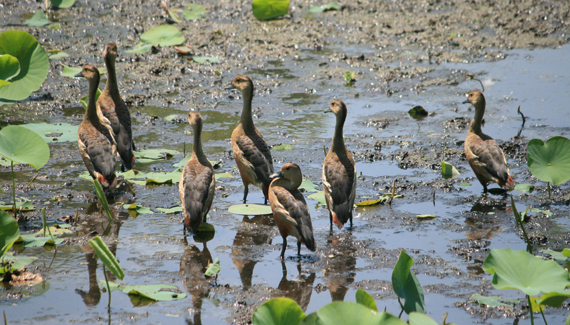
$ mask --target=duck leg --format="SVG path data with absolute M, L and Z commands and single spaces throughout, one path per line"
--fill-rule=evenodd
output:
M 298 250 L 298 257 L 302 256 L 301 255 L 300 253 L 301 247 L 301 241 L 299 241 L 297 242 Z
M 284 259 L 285 252 L 287 245 L 287 241 L 286 237 L 283 237 L 283 245 L 281 253 L 281 259 Z
M 248 193 L 248 186 L 246 185 L 244 189 L 244 193 L 243 202 L 245 205 L 247 197 Z
M 332 211 L 331 213 L 329 209 L 329 213 L 330 227 L 330 231 L 334 230 L 333 229 L 332 213 Z

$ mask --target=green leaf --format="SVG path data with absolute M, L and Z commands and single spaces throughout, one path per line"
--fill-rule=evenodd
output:
M 551 292 L 544 295 L 536 299 L 536 303 L 542 305 L 546 305 L 551 306 L 557 308 L 561 308 L 562 304 L 566 299 L 570 298 L 570 290 L 565 290 L 562 292 Z
M 12 252 L 8 252 L 2 257 L 5 262 L 8 262 L 12 264 L 10 270 L 6 267 L 4 267 L 0 268 L 0 275 L 2 275 L 9 271 L 17 270 L 22 268 L 32 263 L 39 258 L 32 256 L 19 256 L 21 255 L 14 256 Z
M 317 311 L 318 319 L 315 323 L 320 324 L 367 324 L 390 325 L 394 324 L 401 325 L 405 325 L 406 323 L 396 317 L 385 312 L 376 313 L 369 308 L 357 303 L 340 301 L 335 301 L 323 307 Z
M 60 59 L 66 57 L 70 56 L 69 55 L 68 53 L 61 51 L 57 50 L 55 51 L 50 51 L 47 53 L 54 53 L 48 56 L 50 60 L 55 60 Z
M 81 72 L 82 72 L 82 67 L 71 67 L 64 65 L 61 73 L 62 76 L 74 78 L 79 78 L 81 77 L 76 77 L 74 76 Z M 105 74 L 106 70 L 105 68 L 98 68 L 99 71 L 101 75 Z
M 442 177 L 446 179 L 450 178 L 454 178 L 460 174 L 454 166 L 444 161 L 443 160 L 441 164 L 442 170 Z
M 150 51 L 152 49 L 153 45 L 152 43 L 148 43 L 140 42 L 131 49 L 123 51 L 129 54 L 143 54 Z
M 16 202 L 16 209 L 18 210 L 22 209 L 23 212 L 33 211 L 36 209 L 35 208 L 32 203 L 33 202 L 27 201 L 23 202 Z M 0 210 L 2 210 L 7 211 L 12 210 L 13 206 L 11 205 L 0 205 Z
M 3 80 L 0 79 L 0 87 L 8 85 L 12 84 L 11 83 L 11 82 Z M 0 101 L 0 105 L 2 105 L 5 103 L 2 101 Z
M 424 293 L 420 284 L 414 273 L 409 270 L 413 264 L 413 261 L 409 255 L 403 250 L 402 250 L 392 273 L 392 282 L 394 290 L 399 297 L 405 299 L 404 309 L 408 315 L 409 314 L 414 311 L 425 313 Z
M 288 14 L 289 8 L 289 0 L 253 0 L 252 4 L 252 8 L 254 16 L 259 20 L 267 20 L 282 16 Z
M 221 269 L 220 261 L 219 258 L 216 258 L 213 263 L 209 263 L 208 266 L 207 271 L 206 269 L 205 276 L 211 277 L 219 273 Z
M 235 178 L 233 177 L 235 176 L 230 173 L 224 172 L 226 173 L 216 173 L 215 176 L 216 181 L 220 179 L 227 178 Z
M 108 269 L 118 278 L 122 281 L 125 275 L 123 271 L 115 257 L 111 252 L 104 242 L 103 242 L 99 236 L 97 236 L 90 240 L 89 239 L 89 243 L 94 250 L 97 255 Z
M 471 186 L 471 184 L 467 182 L 463 182 L 465 183 L 462 183 L 458 186 Z
M 430 317 L 422 313 L 417 312 L 413 312 L 409 314 L 408 320 L 410 325 L 438 325 L 438 323 Z
M 5 55 L 0 55 L 0 80 L 8 81 L 20 73 L 20 64 L 17 58 L 13 56 L 8 54 L 3 54 Z
M 369 308 L 374 311 L 377 311 L 377 306 L 374 299 L 369 293 L 362 289 L 358 289 L 355 295 L 355 299 L 357 303 L 361 304 Z
M 318 206 L 325 206 L 327 205 L 325 197 L 324 191 L 320 191 L 318 192 L 307 196 L 307 199 L 315 200 L 318 202 L 317 205 Z
M 103 208 L 107 214 L 110 219 L 114 219 L 112 214 L 107 200 L 104 191 L 101 186 L 101 185 L 97 179 L 93 179 L 92 182 L 94 186 L 96 193 L 97 196 Z
M 182 212 L 182 207 L 180 206 L 176 206 L 178 207 L 168 208 L 157 208 L 157 210 L 163 213 L 165 213 L 170 214 L 168 213 Z
M 543 260 L 525 251 L 514 251 L 509 248 L 503 249 L 492 249 L 485 261 L 482 267 L 484 271 L 493 275 L 492 283 L 495 288 L 500 289 L 517 289 L 530 296 L 535 296 L 541 293 L 555 292 L 561 292 L 566 286 L 570 286 L 570 281 L 568 272 L 561 267 L 557 262 L 550 260 Z
M 220 61 L 219 59 L 215 57 L 203 56 L 194 56 L 193 55 L 192 60 L 198 63 L 204 63 L 207 61 L 211 62 L 212 63 L 219 63 Z
M 568 257 L 563 254 L 565 253 L 547 249 L 543 249 L 539 251 L 540 253 L 548 255 L 552 257 L 552 259 L 559 261 L 566 261 Z
M 52 5 L 53 6 L 59 8 L 68 8 L 72 6 L 74 4 L 75 0 L 50 0 Z
M 18 59 L 20 66 L 20 73 L 15 77 L 11 79 L 12 84 L 0 87 L 0 99 L 9 100 L 13 101 L 26 99 L 31 93 L 39 89 L 43 82 L 46 78 L 49 70 L 49 60 L 45 51 L 35 38 L 27 32 L 13 30 L 0 33 L 0 55 L 7 54 L 11 55 Z
M 299 189 L 304 189 L 306 193 L 307 192 L 309 193 L 313 192 L 317 192 L 318 190 L 317 185 L 315 185 L 312 181 L 308 179 L 304 179 L 299 187 Z
M 133 204 L 126 206 L 128 205 L 123 205 L 123 208 L 127 208 L 129 210 L 133 210 L 137 212 L 137 214 L 155 214 L 155 212 L 150 209 L 150 208 L 138 205 L 134 203 Z
M 256 308 L 252 316 L 252 321 L 254 325 L 280 325 L 299 324 L 306 316 L 301 308 L 294 300 L 287 298 L 272 298 Z
M 80 102 L 85 110 L 87 110 L 88 103 L 89 97 L 89 95 L 85 96 L 80 98 Z M 98 99 L 101 93 L 100 89 L 98 88 L 97 87 L 95 102 Z
M 533 185 L 529 184 L 516 184 L 514 188 L 515 191 L 526 192 L 532 193 L 533 192 L 535 187 Z
M 213 239 L 215 235 L 215 229 L 213 225 L 208 223 L 202 222 L 198 228 L 197 232 L 194 235 L 194 241 L 196 242 L 200 242 L 205 243 Z M 209 215 L 206 217 L 209 218 Z
M 411 117 L 415 119 L 422 119 L 428 116 L 428 112 L 421 106 L 416 106 L 411 109 L 408 112 Z
M 548 216 L 552 216 L 554 214 L 551 211 L 538 209 L 539 208 L 534 208 L 530 210 L 531 212 L 536 213 L 540 213 L 544 214 Z
M 309 6 L 309 11 L 312 13 L 320 13 L 326 11 L 335 10 L 339 10 L 342 8 L 341 7 L 338 3 L 334 2 L 329 2 L 329 3 L 319 6 L 312 6 L 314 5 Z
M 132 295 L 139 295 L 146 298 L 156 301 L 170 301 L 182 299 L 188 295 L 179 290 L 178 286 L 163 284 L 157 284 L 155 285 L 140 285 L 128 286 L 123 289 L 123 292 Z
M 295 148 L 293 145 L 287 144 L 278 144 L 280 145 L 273 146 L 272 149 L 274 151 L 282 151 L 291 150 Z
M 203 17 L 207 16 L 206 13 L 205 6 L 197 4 L 190 4 L 184 9 L 183 13 L 184 17 L 187 21 L 190 21 L 203 20 Z
M 145 184 L 147 185 L 154 184 L 171 184 L 179 182 L 181 177 L 181 169 L 177 169 L 169 173 L 164 173 L 154 172 L 146 173 L 145 176 L 147 179 Z
M 0 258 L 11 248 L 15 241 L 19 238 L 20 234 L 19 227 L 17 221 L 11 216 L 7 213 L 0 209 Z
M 506 304 L 499 301 L 502 298 L 498 296 L 484 296 L 477 294 L 473 294 L 469 299 L 469 300 L 474 301 L 481 305 L 485 305 L 488 307 L 497 307 L 502 306 L 509 307 L 513 307 L 513 305 L 511 304 Z
M 24 127 L 11 125 L 0 130 L 0 155 L 16 163 L 29 164 L 37 170 L 46 164 L 49 159 L 50 155 L 49 147 L 40 135 Z
M 360 202 L 356 203 L 357 206 L 371 206 L 379 204 L 384 202 L 389 198 L 386 196 L 381 196 L 380 198 L 373 200 L 367 200 Z
M 423 215 L 416 215 L 417 219 L 432 219 L 437 217 L 436 215 L 430 214 L 425 214 Z
M 270 205 L 250 204 L 236 204 L 238 205 L 233 205 L 228 208 L 228 212 L 235 214 L 246 215 L 246 216 L 267 215 L 272 214 L 272 211 Z
M 163 149 L 143 149 L 138 152 L 137 157 L 137 163 L 145 163 L 154 162 L 160 160 L 171 159 L 175 155 L 181 153 L 175 150 Z
M 28 248 L 35 247 L 42 247 L 46 245 L 56 245 L 60 244 L 65 240 L 62 238 L 54 238 L 54 240 L 52 240 L 50 236 L 44 236 L 40 234 L 36 233 L 32 234 L 28 234 L 22 235 L 20 237 L 23 242 L 24 247 Z
M 24 124 L 20 125 L 20 126 L 28 129 L 38 134 L 47 142 L 76 142 L 77 140 L 78 125 L 73 125 L 65 123 L 52 124 L 42 123 L 34 123 L 30 124 Z
M 141 36 L 141 41 L 145 43 L 149 43 L 162 46 L 169 46 L 178 45 L 183 43 L 185 39 L 180 30 L 176 26 L 168 25 L 159 25 L 161 26 L 156 26 L 143 33 Z
M 32 18 L 25 20 L 25 24 L 32 27 L 41 27 L 46 25 L 50 23 L 50 22 L 46 16 L 43 12 L 44 11 L 39 11 L 34 14 Z
M 530 140 L 527 146 L 527 164 L 530 172 L 537 178 L 545 182 L 549 182 L 556 186 L 570 180 L 570 140 L 561 136 L 556 136 L 551 138 L 545 143 L 540 139 L 534 139 Z

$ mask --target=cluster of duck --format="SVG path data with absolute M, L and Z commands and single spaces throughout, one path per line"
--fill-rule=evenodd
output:
M 252 103 L 254 88 L 252 79 L 245 75 L 238 75 L 233 81 L 233 86 L 241 92 L 244 101 L 240 121 L 231 136 L 231 145 L 244 187 L 243 203 L 246 203 L 249 184 L 262 188 L 266 205 L 268 200 L 283 241 L 281 257 L 284 258 L 288 235 L 297 238 L 298 255 L 303 243 L 311 252 L 316 250 L 312 224 L 307 205 L 302 193 L 298 189 L 302 182 L 301 168 L 295 163 L 284 164 L 278 173 L 274 173 L 270 148 L 254 125 L 252 115 Z M 119 94 L 115 66 L 117 47 L 114 43 L 108 43 L 103 53 L 108 75 L 105 89 L 96 100 L 100 74 L 97 67 L 91 64 L 85 65 L 77 77 L 85 77 L 89 83 L 89 99 L 86 112 L 78 132 L 79 151 L 92 178 L 98 180 L 104 188 L 112 190 L 116 182 L 115 168 L 118 155 L 122 163 L 122 170 L 131 169 L 135 161 L 130 115 L 127 107 Z M 332 229 L 333 223 L 341 228 L 348 222 L 352 225 L 352 211 L 354 206 L 357 174 L 353 157 L 344 144 L 343 129 L 347 114 L 347 107 L 341 99 L 334 99 L 328 108 L 336 115 L 336 124 L 331 146 L 323 162 L 322 181 Z M 188 120 L 195 134 L 191 158 L 183 168 L 179 188 L 185 228 L 194 234 L 205 219 L 212 205 L 215 189 L 215 177 L 213 167 L 204 154 L 201 142 L 202 120 L 200 112 L 190 111 Z M 475 117 L 471 122 L 465 144 L 465 153 L 469 163 L 486 193 L 489 182 L 493 181 L 506 188 L 515 186 L 508 170 L 504 153 L 493 139 L 480 131 L 485 108 L 485 98 L 480 90 L 472 90 L 465 103 L 471 103 L 475 108 Z

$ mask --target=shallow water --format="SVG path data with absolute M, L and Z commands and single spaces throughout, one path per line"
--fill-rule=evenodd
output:
M 363 288 L 373 295 L 379 308 L 397 315 L 401 309 L 391 286 L 391 271 L 402 248 L 416 261 L 412 268 L 424 289 L 427 314 L 439 321 L 446 312 L 450 323 L 513 324 L 513 312 L 503 318 L 501 310 L 488 314 L 472 311 L 483 309 L 467 301 L 472 294 L 496 295 L 524 302 L 522 294 L 513 290 L 497 291 L 490 286 L 491 276 L 480 270 L 487 251 L 493 248 L 525 249 L 510 210 L 510 201 L 499 195 L 480 202 L 482 188 L 465 161 L 456 156 L 452 162 L 462 172 L 450 188 L 436 187 L 441 171 L 418 165 L 403 169 L 396 157 L 407 150 L 424 148 L 428 155 L 445 147 L 461 151 L 466 129 L 445 128 L 443 123 L 459 116 L 469 120 L 474 113 L 470 105 L 461 104 L 466 92 L 479 86 L 476 81 L 463 81 L 456 85 L 430 86 L 421 91 L 400 92 L 388 97 L 364 76 L 351 87 L 344 87 L 342 80 L 314 77 L 322 72 L 319 64 L 340 48 L 333 45 L 326 51 L 302 50 L 296 59 L 268 60 L 262 68 L 237 69 L 224 78 L 224 83 L 239 73 L 248 73 L 257 82 L 265 78 L 254 98 L 255 123 L 270 145 L 294 144 L 294 151 L 273 151 L 276 169 L 290 160 L 299 163 L 305 176 L 320 185 L 323 146 L 330 146 L 335 121 L 333 114 L 322 114 L 332 98 L 344 98 L 350 111 L 343 131 L 350 151 L 374 151 L 376 141 L 386 141 L 380 150 L 385 159 L 359 160 L 356 167 L 361 176 L 357 193 L 357 202 L 391 191 L 392 181 L 409 186 L 402 197 L 391 204 L 355 209 L 354 228 L 329 231 L 328 211 L 308 199 L 318 250 L 314 254 L 302 248 L 302 258 L 297 260 L 294 240 L 289 238 L 284 264 L 279 259 L 282 240 L 270 216 L 245 217 L 227 213 L 228 206 L 241 202 L 243 188 L 230 151 L 229 138 L 241 108 L 241 99 L 235 91 L 226 91 L 223 96 L 196 100 L 215 104 L 200 110 L 205 122 L 203 137 L 205 152 L 212 161 L 224 161 L 219 172 L 231 172 L 236 178 L 219 180 L 224 189 L 217 192 L 209 219 L 216 229 L 215 238 L 206 244 L 184 240 L 180 214 L 142 214 L 134 218 L 116 205 L 115 210 L 122 223 L 113 226 L 108 242 L 126 273 L 124 284 L 171 283 L 188 293 L 187 299 L 135 307 L 127 295 L 113 291 L 111 315 L 107 310 L 107 292 L 101 292 L 102 269 L 82 236 L 94 230 L 101 233 L 107 224 L 95 206 L 90 182 L 78 177 L 84 170 L 74 142 L 50 144 L 52 157 L 30 190 L 18 193 L 33 200 L 37 207 L 46 206 L 49 219 L 73 214 L 78 207 L 83 221 L 76 229 L 80 244 L 73 240 L 58 247 L 57 254 L 41 248 L 24 249 L 20 254 L 40 257 L 29 268 L 39 270 L 47 280 L 21 299 L 8 298 L 16 289 L 0 289 L 0 305 L 10 323 L 105 323 L 110 316 L 112 322 L 163 323 L 241 323 L 247 321 L 253 308 L 272 296 L 287 296 L 296 300 L 308 314 L 335 300 L 354 301 L 355 290 Z M 434 69 L 433 76 L 472 73 L 483 80 L 487 102 L 485 131 L 502 143 L 517 135 L 522 124 L 516 109 L 519 104 L 527 120 L 521 136 L 528 139 L 570 134 L 570 111 L 566 106 L 570 98 L 570 66 L 565 63 L 570 55 L 570 45 L 558 49 L 508 50 L 504 60 L 433 65 L 426 62 L 415 65 Z M 172 165 L 183 158 L 184 142 L 189 153 L 192 139 L 185 118 L 187 111 L 195 107 L 193 102 L 171 105 L 157 99 L 133 110 L 134 134 L 138 148 L 179 150 L 171 159 L 136 165 L 142 172 L 175 170 Z M 134 186 L 136 197 L 120 199 L 153 208 L 177 206 L 179 199 L 176 185 Z M 550 207 L 554 214 L 549 221 L 558 233 L 569 233 L 568 213 L 564 203 Z M 74 105 L 62 109 L 62 114 L 41 120 L 80 124 L 82 110 Z M 544 189 L 544 183 L 529 179 L 525 162 L 508 158 L 515 181 L 531 182 Z M 204 261 L 219 258 L 223 269 L 216 280 L 205 280 L 200 274 Z M 562 324 L 568 313 L 567 308 L 548 309 L 546 316 L 550 324 Z M 419 104 L 432 114 L 421 120 L 411 119 L 406 111 Z M 16 172 L 16 183 L 25 185 L 36 172 L 24 166 Z M 373 54 L 381 51 L 361 44 L 344 51 L 348 55 Z M 514 192 L 519 208 L 540 201 L 535 197 Z M 463 252 L 461 246 L 471 240 L 483 242 L 481 251 Z M 248 202 L 263 203 L 263 194 L 251 187 Z M 387 119 L 387 126 L 377 129 L 364 123 L 373 119 Z M 29 117 L 10 112 L 11 121 L 29 122 Z M 435 220 L 417 221 L 416 214 L 436 214 Z M 9 184 L 9 169 L 0 170 L 2 184 Z M 155 85 L 166 92 L 172 90 L 167 82 Z M 187 95 L 174 92 L 167 97 L 187 99 Z M 10 193 L 5 185 L 1 199 L 7 201 Z M 34 295 L 35 291 L 50 285 L 46 293 Z M 35 219 L 27 228 L 37 229 L 40 223 Z M 50 199 L 58 194 L 62 201 Z M 563 193 L 569 185 L 561 185 Z

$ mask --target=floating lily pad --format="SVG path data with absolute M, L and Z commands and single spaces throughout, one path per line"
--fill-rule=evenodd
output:
M 32 123 L 30 124 L 24 124 L 19 126 L 21 126 L 35 132 L 41 136 L 47 142 L 73 142 L 77 141 L 78 126 L 65 123 L 50 124 L 44 123 Z
M 224 172 L 226 173 L 216 173 L 215 175 L 215 179 L 217 180 L 225 178 L 234 178 L 234 175 L 230 173 Z
M 238 205 L 233 205 L 228 208 L 228 212 L 235 214 L 246 215 L 246 216 L 267 215 L 272 214 L 272 211 L 270 205 L 250 204 L 236 204 Z
M 408 317 L 408 319 L 409 325 L 438 325 L 438 322 L 437 322 L 427 315 L 423 313 L 417 312 L 411 312 Z
M 137 154 L 137 163 L 146 163 L 155 161 L 160 160 L 171 159 L 175 155 L 181 153 L 175 150 L 165 149 L 141 149 Z
M 289 0 L 254 0 L 252 3 L 252 8 L 254 16 L 259 20 L 267 20 L 279 17 L 288 14 L 289 10 Z
M 371 206 L 379 204 L 384 202 L 389 198 L 386 196 L 381 196 L 380 198 L 373 200 L 367 200 L 360 202 L 356 203 L 356 206 Z
M 533 192 L 535 187 L 533 185 L 529 184 L 516 184 L 514 188 L 515 191 L 526 192 L 532 193 Z
M 29 164 L 37 170 L 46 164 L 50 156 L 50 152 L 49 147 L 42 137 L 36 133 L 22 126 L 17 126 L 11 125 L 0 130 L 0 155 L 16 163 Z
M 192 50 L 189 46 L 175 46 L 175 49 L 179 51 L 179 53 L 184 54 L 189 54 L 193 51 Z
M 554 214 L 551 211 L 538 209 L 539 208 L 534 208 L 530 210 L 530 212 L 537 213 L 541 213 L 548 216 L 552 216 Z
M 415 119 L 422 119 L 428 116 L 428 112 L 421 106 L 416 106 L 411 109 L 408 112 L 411 117 Z
M 211 240 L 215 237 L 215 228 L 212 224 L 208 223 L 202 222 L 193 237 L 195 242 L 198 242 L 205 243 Z M 209 216 L 206 217 L 209 218 Z
M 312 181 L 308 179 L 304 179 L 299 187 L 299 189 L 302 189 L 309 193 L 318 191 L 317 185 L 315 185 Z
M 463 187 L 471 186 L 471 184 L 467 182 L 463 182 L 465 183 L 462 183 L 458 186 L 465 186 Z
M 26 201 L 24 202 L 16 202 L 16 209 L 18 210 L 21 208 L 23 212 L 34 211 L 35 209 L 31 201 Z M 0 210 L 8 211 L 13 209 L 11 204 L 9 205 L 0 205 Z
M 326 201 L 324 191 L 320 191 L 318 192 L 307 196 L 307 199 L 315 200 L 318 202 L 317 205 L 318 206 L 326 206 Z
M 20 269 L 32 263 L 39 258 L 32 256 L 19 256 L 21 255 L 14 256 L 12 252 L 8 252 L 2 257 L 5 262 L 9 262 L 12 263 L 11 270 L 9 271 L 12 271 Z M 3 274 L 7 272 L 7 267 L 4 267 L 0 268 L 0 274 Z
M 50 0 L 52 5 L 53 6 L 57 8 L 68 8 L 72 6 L 75 2 L 75 0 Z
M 448 163 L 444 161 L 443 160 L 441 164 L 442 170 L 442 177 L 446 179 L 450 178 L 454 178 L 460 174 L 457 170 L 453 165 Z
M 192 60 L 198 63 L 204 63 L 207 61 L 211 62 L 212 63 L 219 63 L 220 61 L 219 59 L 215 57 L 203 56 L 194 56 L 193 55 Z
M 188 5 L 187 5 L 183 12 L 184 17 L 187 21 L 191 21 L 202 20 L 206 17 L 207 17 L 205 6 L 198 4 L 190 4 Z
M 156 301 L 169 301 L 183 299 L 188 295 L 179 290 L 177 286 L 166 284 L 142 285 L 123 285 L 110 281 L 109 282 L 109 286 L 112 291 L 116 291 L 121 290 L 125 293 L 131 295 L 140 295 L 146 298 Z M 100 284 L 103 286 L 107 286 L 105 280 L 100 280 Z
M 543 249 L 538 252 L 549 255 L 554 259 L 558 261 L 566 261 L 568 258 L 568 256 L 564 255 L 564 252 L 560 252 L 547 249 Z M 566 248 L 565 250 L 567 250 Z
M 156 209 L 162 213 L 171 213 L 182 212 L 182 207 L 180 206 L 176 206 L 178 207 L 168 208 L 158 208 Z
M 52 240 L 50 236 L 41 236 L 37 234 L 24 234 L 26 235 L 22 235 L 19 237 L 23 240 L 24 247 L 42 247 L 46 245 L 56 245 L 61 244 L 64 240 L 65 239 L 59 238 L 54 238 L 54 240 Z
M 313 13 L 320 13 L 326 11 L 336 10 L 340 10 L 342 8 L 341 7 L 338 3 L 334 2 L 330 2 L 326 4 L 319 6 L 315 6 L 313 5 L 309 6 L 309 11 Z
M 32 27 L 41 27 L 46 25 L 50 23 L 50 22 L 46 16 L 42 11 L 39 11 L 34 14 L 32 18 L 25 20 L 25 24 Z
M 169 173 L 165 173 L 153 172 L 147 173 L 144 175 L 147 179 L 146 181 L 146 185 L 155 184 L 171 184 L 179 182 L 181 177 L 181 169 L 177 169 Z
M 132 205 L 123 205 L 123 208 L 125 208 L 129 210 L 136 211 L 138 215 L 139 214 L 153 214 L 156 212 L 153 212 L 150 208 L 138 205 L 134 203 L 130 204 Z
M 141 36 L 141 41 L 145 43 L 149 43 L 162 46 L 168 46 L 179 45 L 183 43 L 185 39 L 180 30 L 176 26 L 168 25 L 159 25 L 161 26 L 156 26 L 143 33 Z
M 69 54 L 65 52 L 57 50 L 52 50 L 54 51 L 48 51 L 48 53 L 52 53 L 49 55 L 49 59 L 51 60 L 55 60 L 70 56 L 69 55 Z
M 570 180 L 570 140 L 561 136 L 555 136 L 544 142 L 540 139 L 534 139 L 530 140 L 527 146 L 527 164 L 530 171 L 535 177 L 545 182 L 549 182 L 556 186 Z
M 477 294 L 473 294 L 469 299 L 469 300 L 474 301 L 481 305 L 484 305 L 488 307 L 497 307 L 501 306 L 508 307 L 513 307 L 513 305 L 511 304 L 506 304 L 499 301 L 500 300 L 502 300 L 502 298 L 498 296 L 484 296 Z
M 3 54 L 5 55 L 0 55 L 0 80 L 8 81 L 20 73 L 20 64 L 17 58 L 13 56 L 8 54 Z
M 49 60 L 46 52 L 34 37 L 28 33 L 23 31 L 12 30 L 6 31 L 0 34 L 0 55 L 8 54 L 18 59 L 20 66 L 20 73 L 11 79 L 11 84 L 0 87 L 0 98 L 4 101 L 14 101 L 26 99 L 31 93 L 39 89 L 43 82 L 46 78 L 49 70 Z
M 210 277 L 216 275 L 220 272 L 221 268 L 220 262 L 219 258 L 216 258 L 213 263 L 209 263 L 208 267 L 205 273 L 205 276 Z
M 280 145 L 273 146 L 272 149 L 274 151 L 282 151 L 291 150 L 295 148 L 293 145 L 287 144 L 278 144 Z
M 125 50 L 126 53 L 131 54 L 143 54 L 150 51 L 154 45 L 151 43 L 140 42 L 131 49 L 127 50 Z
M 430 214 L 424 214 L 422 215 L 416 215 L 417 219 L 432 219 L 437 217 L 436 215 Z

